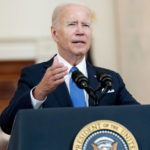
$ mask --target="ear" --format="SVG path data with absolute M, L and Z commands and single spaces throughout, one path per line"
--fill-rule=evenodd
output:
M 57 29 L 53 26 L 51 26 L 51 33 L 54 40 L 55 42 L 59 41 L 57 39 Z

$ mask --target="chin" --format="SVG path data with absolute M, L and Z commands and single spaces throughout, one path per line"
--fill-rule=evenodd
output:
M 87 52 L 83 51 L 85 52 L 82 51 L 80 52 L 75 53 L 76 56 L 82 56 L 86 55 Z
M 89 51 L 85 49 L 78 48 L 74 50 L 75 53 L 73 54 L 80 55 L 84 55 Z

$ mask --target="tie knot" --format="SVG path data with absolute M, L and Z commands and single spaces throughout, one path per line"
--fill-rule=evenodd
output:
M 71 73 L 79 69 L 76 67 L 72 67 L 70 70 Z

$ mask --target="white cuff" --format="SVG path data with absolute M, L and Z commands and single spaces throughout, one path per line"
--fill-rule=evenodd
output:
M 31 102 L 33 106 L 34 109 L 39 109 L 45 101 L 47 98 L 47 97 L 43 100 L 42 101 L 35 99 L 33 95 L 33 91 L 35 88 L 35 87 L 31 89 L 30 92 Z

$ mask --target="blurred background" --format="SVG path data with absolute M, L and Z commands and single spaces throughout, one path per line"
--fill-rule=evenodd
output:
M 93 10 L 93 40 L 91 52 L 91 56 L 94 64 L 101 67 L 105 67 L 116 71 L 121 74 L 125 83 L 126 83 L 127 88 L 138 101 L 143 104 L 150 104 L 149 96 L 150 68 L 150 18 L 149 20 L 150 12 L 150 0 L 79 0 L 85 3 Z M 21 69 L 25 66 L 50 59 L 57 51 L 56 46 L 51 36 L 50 29 L 52 11 L 57 4 L 67 0 L 0 0 L 0 113 L 9 102 L 15 90 Z

